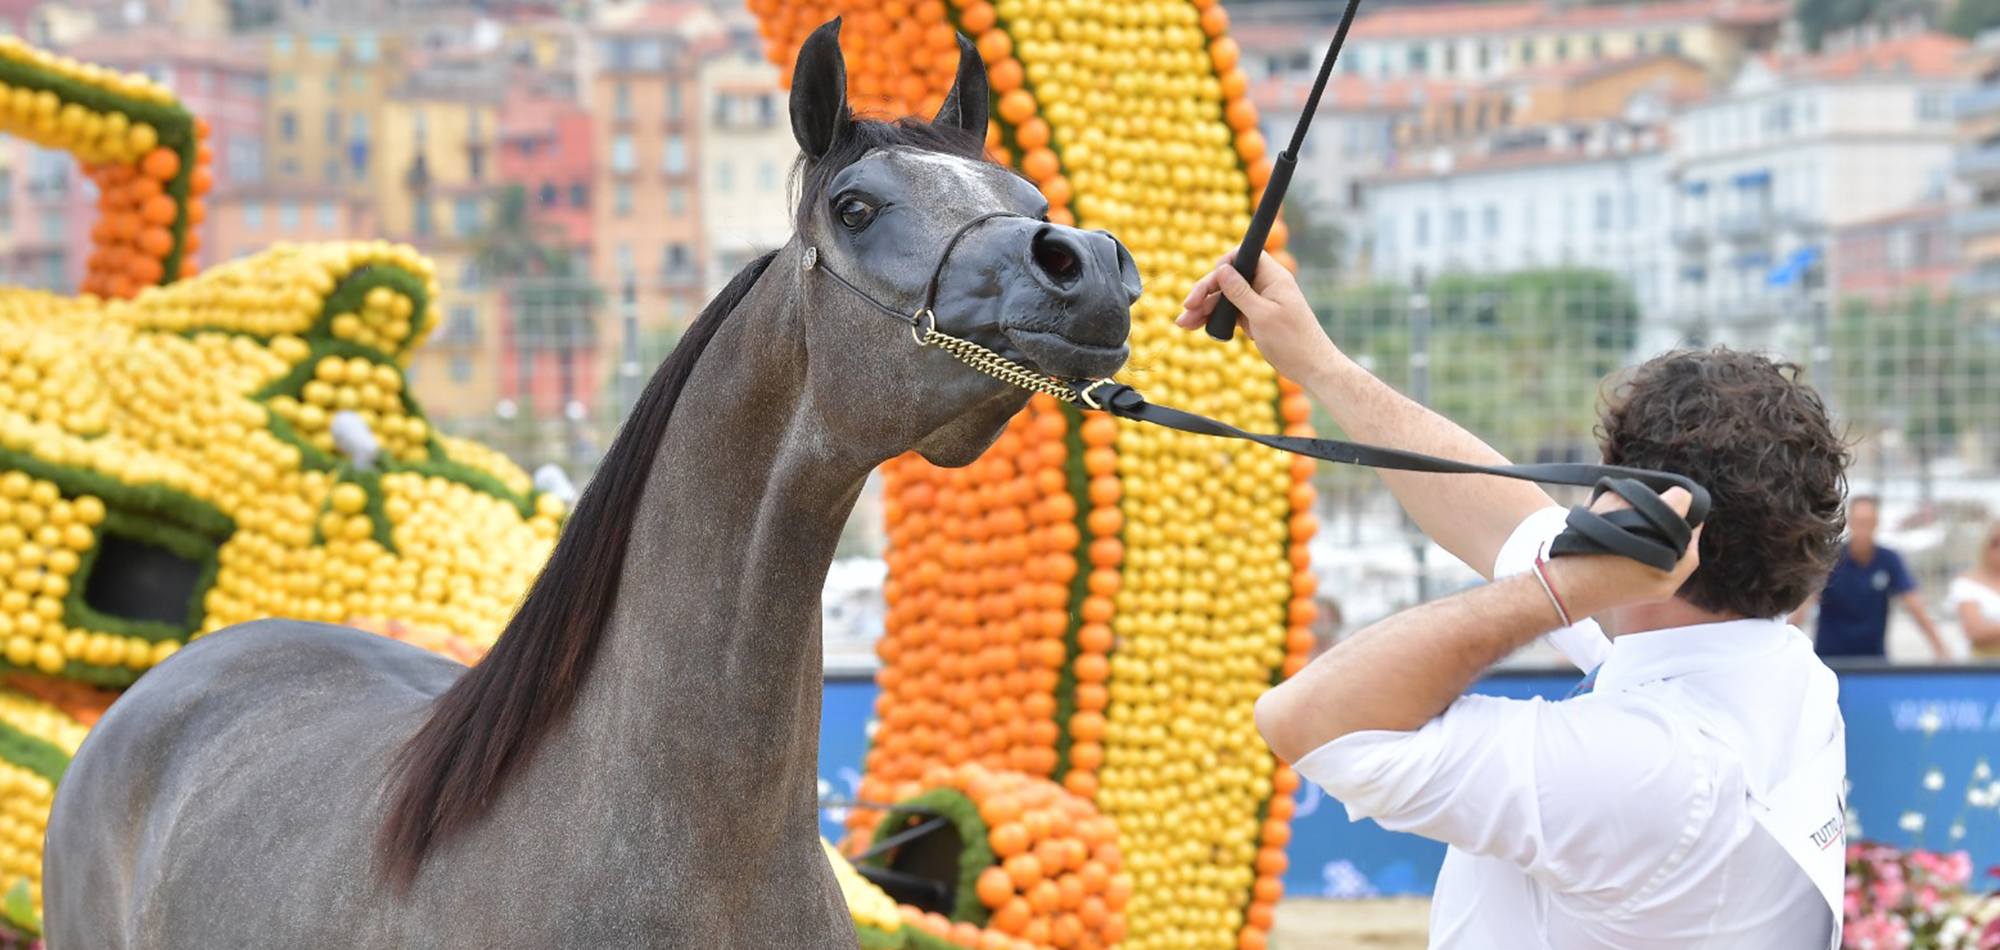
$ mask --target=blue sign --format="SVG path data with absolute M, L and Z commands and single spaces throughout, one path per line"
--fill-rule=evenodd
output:
M 1849 803 L 1859 822 L 1849 839 L 1971 853 L 1976 876 L 2000 862 L 2000 668 L 1924 668 L 1875 666 L 1841 670 L 1841 705 L 1848 731 Z M 1285 887 L 1288 894 L 1333 897 L 1428 895 L 1434 889 L 1445 846 L 1416 836 L 1386 831 L 1372 821 L 1348 822 L 1344 808 L 1307 782 L 1298 793 Z M 850 801 L 858 787 L 876 689 L 868 678 L 827 680 L 819 762 L 823 796 Z M 1472 691 L 1511 698 L 1561 698 L 1578 682 L 1577 674 L 1557 671 L 1509 672 L 1482 679 Z M 838 809 L 822 813 L 822 831 L 836 841 L 843 833 Z
M 1802 281 L 1821 254 L 1818 246 L 1809 246 L 1795 251 L 1788 255 L 1782 264 L 1771 270 L 1767 276 L 1767 286 L 1774 287 L 1788 286 Z

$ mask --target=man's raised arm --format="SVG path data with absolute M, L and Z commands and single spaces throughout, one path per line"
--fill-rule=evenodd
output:
M 1254 288 L 1227 263 L 1195 284 L 1176 323 L 1186 330 L 1202 326 L 1222 295 L 1240 309 L 1242 323 L 1275 369 L 1302 385 L 1353 440 L 1480 464 L 1506 464 L 1508 459 L 1459 426 L 1404 396 L 1354 362 L 1329 340 L 1291 274 L 1267 254 L 1259 267 Z M 1483 576 L 1491 578 L 1495 557 L 1513 530 L 1532 512 L 1556 504 L 1545 491 L 1531 483 L 1486 476 L 1447 475 L 1380 470 L 1379 474 L 1423 533 Z

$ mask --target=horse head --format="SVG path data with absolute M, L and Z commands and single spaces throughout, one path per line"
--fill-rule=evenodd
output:
M 912 447 L 937 465 L 963 466 L 979 456 L 1026 401 L 1028 393 L 970 370 L 943 353 L 913 345 L 910 325 L 931 326 L 1058 379 L 1109 377 L 1127 360 L 1130 308 L 1142 292 L 1135 261 L 1123 245 L 1105 231 L 1086 231 L 1048 221 L 1049 203 L 1032 183 L 983 153 L 990 104 L 986 68 L 971 43 L 961 36 L 957 80 L 935 118 L 888 123 L 855 117 L 850 110 L 837 19 L 821 26 L 800 49 L 790 93 L 791 126 L 802 150 L 796 237 L 777 260 L 794 273 L 813 390 L 841 412 L 822 414 L 836 437 L 879 449 L 885 459 Z

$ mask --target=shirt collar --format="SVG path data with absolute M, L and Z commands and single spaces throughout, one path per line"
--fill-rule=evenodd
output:
M 1610 653 L 1597 674 L 1596 692 L 1623 690 L 1659 680 L 1715 668 L 1762 656 L 1782 648 L 1795 631 L 1776 619 L 1743 619 L 1628 634 L 1612 640 Z

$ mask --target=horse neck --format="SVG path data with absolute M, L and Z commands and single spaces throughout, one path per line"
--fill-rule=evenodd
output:
M 774 824 L 813 808 L 822 684 L 821 589 L 843 526 L 873 463 L 840 456 L 815 423 L 805 382 L 806 357 L 788 306 L 791 294 L 774 269 L 739 305 L 701 356 L 672 416 L 642 494 L 611 620 L 573 719 L 593 763 L 618 762 L 642 770 L 641 780 L 674 794 L 737 803 L 747 822 Z

